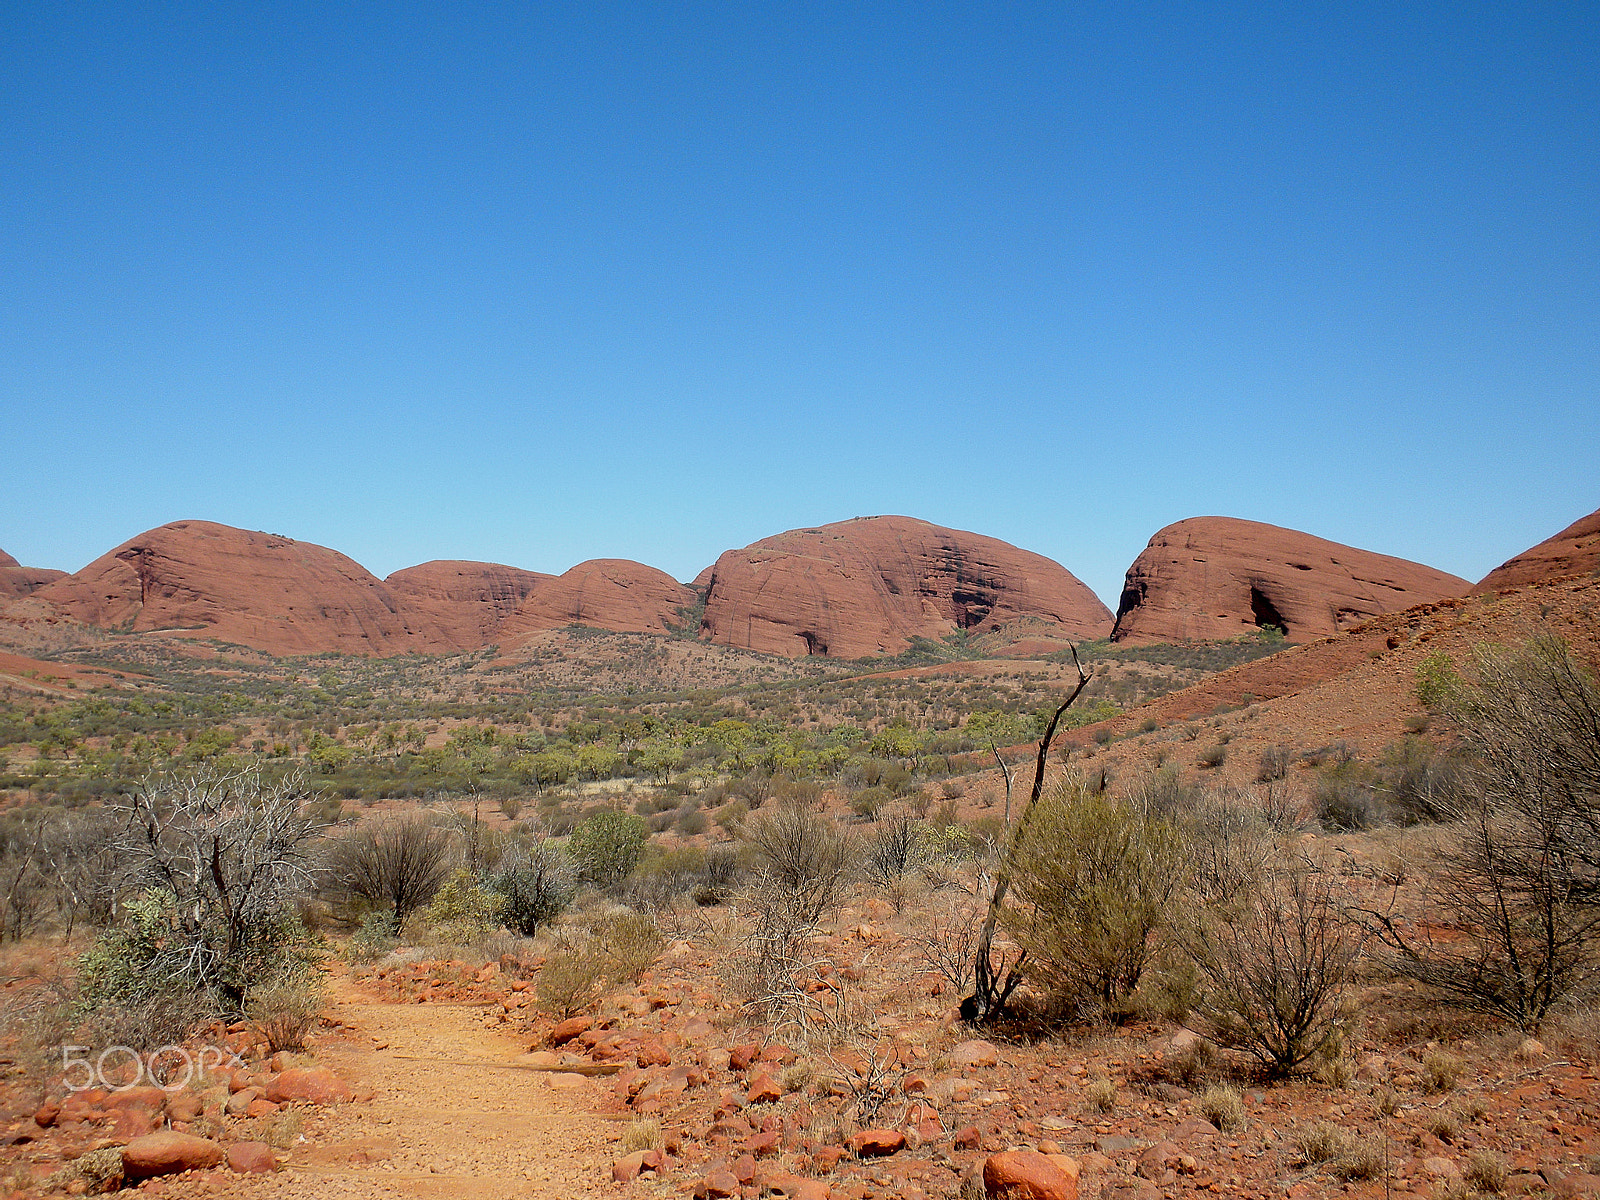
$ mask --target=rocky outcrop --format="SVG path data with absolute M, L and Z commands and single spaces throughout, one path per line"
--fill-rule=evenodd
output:
M 1475 593 L 1497 591 L 1546 582 L 1563 577 L 1600 571 L 1600 509 L 1575 522 L 1560 532 L 1509 560 L 1491 572 L 1471 590 Z
M 451 637 L 423 614 L 410 611 L 390 589 L 354 561 L 328 548 L 267 533 L 251 532 L 204 521 L 178 521 L 138 535 L 73 574 L 42 587 L 34 594 L 69 618 L 89 625 L 132 631 L 175 631 L 240 644 L 277 655 L 301 655 L 334 651 L 371 655 L 458 649 Z
M 1471 585 L 1464 579 L 1406 560 L 1349 547 L 1300 532 L 1252 521 L 1218 517 L 1200 517 L 1178 522 L 1158 532 L 1128 570 L 1112 639 L 1146 643 L 1233 638 L 1267 625 L 1282 628 L 1290 640 L 1302 642 L 1336 634 L 1370 618 L 1465 593 Z
M 578 624 L 620 632 L 664 633 L 684 620 L 683 610 L 692 610 L 699 600 L 695 592 L 658 569 L 631 560 L 597 559 L 581 563 L 559 576 L 543 578 L 501 626 L 499 636 L 504 645 L 513 645 L 521 635 Z
M 26 596 L 48 583 L 65 576 L 65 572 L 42 568 L 32 568 L 21 566 L 16 559 L 0 549 L 0 599 Z
M 912 637 L 939 639 L 958 631 L 985 632 L 1023 616 L 1055 622 L 1072 638 L 1105 637 L 1112 615 L 1091 591 L 1057 562 L 989 537 L 940 527 L 907 517 L 881 516 L 786 532 L 720 555 L 710 575 L 701 635 L 727 645 L 790 656 L 817 655 L 845 658 L 897 653 L 907 648 Z
M 454 560 L 435 560 L 392 573 L 383 583 L 407 609 L 422 615 L 463 649 L 489 645 L 497 640 L 501 625 L 540 584 L 553 580 L 554 576 L 493 563 Z

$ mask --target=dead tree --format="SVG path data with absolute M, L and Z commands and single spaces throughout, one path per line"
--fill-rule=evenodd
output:
M 1022 971 L 1027 955 L 1023 950 L 1014 961 L 995 964 L 993 960 L 993 940 L 999 917 L 1011 885 L 1016 851 L 1026 832 L 1042 794 L 1048 753 L 1061 718 L 1082 693 L 1092 678 L 1092 673 L 1084 670 L 1074 645 L 1072 654 L 1078 677 L 1074 690 L 1055 710 L 1038 744 L 1035 775 L 1029 800 L 1010 838 L 996 878 L 985 920 L 979 935 L 974 965 L 974 994 L 963 1000 L 959 1010 L 964 1019 L 975 1024 L 989 1024 L 1000 1018 L 1010 997 L 1022 980 Z

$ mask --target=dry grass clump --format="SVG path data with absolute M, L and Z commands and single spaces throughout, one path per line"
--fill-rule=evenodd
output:
M 1442 1047 L 1434 1046 L 1425 1052 L 1421 1061 L 1423 1081 L 1428 1091 L 1434 1093 L 1449 1091 L 1454 1089 L 1464 1068 L 1462 1060 Z
M 1227 1085 L 1217 1084 L 1210 1087 L 1199 1097 L 1198 1106 L 1203 1116 L 1224 1133 L 1234 1132 L 1243 1128 L 1245 1121 L 1245 1113 L 1243 1099 L 1238 1089 Z
M 1463 1171 L 1463 1179 L 1474 1188 L 1481 1192 L 1498 1193 L 1502 1191 L 1508 1179 L 1508 1168 L 1506 1162 L 1499 1156 L 1487 1150 L 1475 1150 L 1469 1155 Z
M 1298 1152 L 1307 1164 L 1318 1165 L 1338 1159 L 1346 1152 L 1350 1140 L 1343 1129 L 1325 1120 L 1318 1120 L 1297 1130 L 1294 1135 L 1294 1143 Z
M 643 1150 L 661 1149 L 662 1143 L 662 1130 L 659 1122 L 655 1119 L 642 1117 L 634 1120 L 624 1132 L 622 1139 L 622 1151 L 624 1155 Z
M 1377 1089 L 1374 1094 L 1374 1106 L 1379 1116 L 1392 1117 L 1401 1109 L 1401 1096 L 1392 1088 L 1384 1086 Z
M 812 1081 L 815 1076 L 814 1066 L 810 1062 L 798 1061 L 784 1068 L 780 1074 L 779 1081 L 786 1093 L 795 1093 L 803 1091 Z
M 1455 1113 L 1449 1110 L 1439 1110 L 1428 1114 L 1423 1126 L 1434 1136 L 1445 1141 L 1453 1141 L 1459 1134 L 1459 1124 Z
M 1352 1142 L 1341 1156 L 1331 1164 L 1330 1169 L 1334 1175 L 1346 1181 L 1379 1179 L 1387 1177 L 1388 1171 L 1387 1147 L 1382 1135 L 1372 1135 Z
M 1085 1098 L 1093 1112 L 1108 1113 L 1114 1111 L 1118 1102 L 1118 1092 L 1115 1084 L 1109 1076 L 1102 1072 L 1096 1074 L 1085 1087 Z
M 317 1021 L 326 1002 L 326 995 L 322 977 L 317 975 L 282 975 L 250 990 L 246 998 L 246 1014 L 273 1051 L 298 1051 L 305 1049 L 306 1037 Z

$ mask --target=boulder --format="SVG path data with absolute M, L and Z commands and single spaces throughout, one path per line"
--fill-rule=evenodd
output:
M 585 1015 L 570 1017 L 556 1025 L 547 1037 L 547 1044 L 554 1047 L 563 1045 L 590 1031 L 593 1025 L 593 1018 Z
M 621 1183 L 630 1182 L 646 1171 L 654 1172 L 659 1170 L 663 1162 L 663 1155 L 659 1150 L 647 1149 L 631 1153 L 615 1163 L 612 1172 L 614 1181 Z
M 999 1049 L 987 1040 L 975 1039 L 959 1043 L 945 1056 L 952 1065 L 965 1069 L 988 1069 L 996 1067 L 999 1061 Z
M 1221 517 L 1200 517 L 1181 521 L 1157 532 L 1127 571 L 1112 640 L 1139 643 L 1231 639 L 1268 625 L 1281 628 L 1292 642 L 1308 642 L 1336 634 L 1373 617 L 1467 593 L 1467 580 L 1407 560 L 1346 546 L 1307 534 L 1262 523 Z
M 265 1143 L 257 1141 L 236 1142 L 228 1148 L 226 1159 L 229 1168 L 238 1173 L 269 1173 L 277 1171 L 279 1165 L 272 1148 Z
M 1078 1200 L 1078 1174 L 1073 1159 L 1054 1158 L 1030 1151 L 1009 1151 L 991 1156 L 983 1163 L 982 1176 L 986 1196 L 993 1200 Z
M 848 1138 L 847 1143 L 850 1150 L 860 1158 L 882 1157 L 894 1154 L 905 1148 L 907 1141 L 906 1136 L 902 1131 L 886 1129 L 868 1129 L 859 1131 Z
M 327 1068 L 290 1068 L 273 1077 L 266 1087 L 265 1099 L 277 1104 L 300 1101 L 318 1104 L 344 1103 L 354 1100 L 354 1091 L 349 1085 Z
M 217 1166 L 224 1160 L 225 1152 L 221 1146 L 207 1139 L 168 1130 L 153 1133 L 131 1140 L 123 1149 L 124 1174 L 130 1179 L 145 1178 Z

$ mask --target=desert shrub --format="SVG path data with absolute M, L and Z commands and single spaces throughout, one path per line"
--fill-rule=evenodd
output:
M 326 990 L 320 973 L 298 971 L 279 973 L 252 987 L 245 993 L 245 1014 L 267 1042 L 272 1051 L 296 1051 L 304 1049 L 306 1036 L 316 1022 L 326 1002 Z
M 1466 1008 L 1504 1017 L 1533 1033 L 1553 1008 L 1592 980 L 1600 946 L 1600 790 L 1600 683 L 1558 637 L 1540 636 L 1517 651 L 1481 646 L 1475 656 L 1475 681 L 1455 683 L 1441 703 L 1468 762 L 1468 778 L 1442 808 L 1449 822 L 1426 885 L 1425 912 L 1434 923 L 1451 925 L 1464 934 L 1442 943 L 1403 926 L 1387 912 L 1369 914 L 1392 955 L 1391 966 Z
M 497 868 L 487 881 L 487 888 L 504 900 L 498 917 L 509 929 L 531 938 L 545 924 L 563 912 L 571 902 L 576 889 L 576 878 L 571 862 L 560 847 L 545 839 L 533 843 L 515 846 L 503 855 Z
M 100 1045 L 126 1045 L 141 1051 L 183 1040 L 190 1029 L 218 1014 L 222 1007 L 217 996 L 192 976 L 182 958 L 169 958 L 167 933 L 172 923 L 170 896 L 154 890 L 124 904 L 120 922 L 102 932 L 77 961 L 77 991 L 70 1020 L 84 1027 L 84 1034 Z
M 906 816 L 896 816 L 882 823 L 867 844 L 864 859 L 864 870 L 868 880 L 875 886 L 887 890 L 898 887 L 908 872 L 919 870 L 925 857 L 924 827 L 921 823 Z
M 893 799 L 887 788 L 876 786 L 866 788 L 856 793 L 851 800 L 851 811 L 860 820 L 869 822 L 877 820 L 879 812 Z
M 233 770 L 208 767 L 146 779 L 123 799 L 126 834 L 119 846 L 134 880 L 149 889 L 151 901 L 139 919 L 160 924 L 153 938 L 148 927 L 120 945 L 122 951 L 148 955 L 134 969 L 167 977 L 163 985 L 214 993 L 223 1005 L 236 1010 L 250 982 L 302 960 L 308 948 L 306 935 L 294 912 L 309 886 L 312 867 L 311 844 L 319 830 L 305 810 L 312 796 L 299 774 L 273 779 L 257 768 Z
M 855 836 L 826 817 L 796 806 L 780 806 L 747 822 L 744 833 L 756 856 L 763 884 L 793 897 L 812 922 L 828 909 L 858 868 L 859 850 Z
M 723 903 L 732 893 L 737 885 L 743 869 L 736 851 L 728 847 L 714 847 L 706 854 L 701 879 L 690 892 L 696 904 L 704 907 Z
M 1199 765 L 1206 768 L 1215 768 L 1221 766 L 1226 759 L 1227 753 L 1227 746 L 1220 742 L 1207 748 L 1201 752 L 1197 759 Z
M 1434 652 L 1423 659 L 1417 666 L 1414 676 L 1416 699 L 1422 707 L 1432 710 L 1441 708 L 1449 704 L 1457 697 L 1461 687 L 1461 679 L 1452 660 L 1442 652 Z
M 471 945 L 499 926 L 499 915 L 506 905 L 506 897 L 483 886 L 465 867 L 455 870 L 436 892 L 429 904 L 417 915 L 426 939 L 444 945 Z
M 1044 793 L 1013 853 L 1013 894 L 1018 904 L 1006 913 L 1006 924 L 1028 955 L 1030 971 L 1062 1001 L 1121 1013 L 1152 955 L 1154 934 L 1163 925 L 1184 872 L 1183 840 L 1173 823 L 1141 814 L 1133 806 L 1088 792 L 1079 781 L 1066 781 Z
M 348 956 L 352 962 L 362 963 L 374 962 L 392 952 L 400 944 L 392 913 L 386 910 L 375 910 L 364 917 L 359 928 L 351 937 L 348 948 Z
M 1349 1144 L 1343 1154 L 1331 1163 L 1329 1168 L 1336 1177 L 1349 1181 L 1386 1178 L 1387 1172 L 1387 1148 L 1382 1133 L 1353 1139 Z
M 662 1131 L 659 1121 L 653 1118 L 641 1117 L 633 1120 L 624 1131 L 621 1141 L 622 1154 L 627 1154 L 642 1150 L 659 1149 L 662 1145 Z
M 1271 746 L 1262 751 L 1256 781 L 1264 783 L 1278 781 L 1284 779 L 1293 757 L 1292 751 L 1282 746 Z
M 373 819 L 334 839 L 325 858 L 328 889 L 335 897 L 359 900 L 388 908 L 396 931 L 411 914 L 429 902 L 450 874 L 451 848 L 449 832 L 433 823 L 425 814 L 414 812 Z
M 1370 829 L 1382 824 L 1386 816 L 1383 804 L 1362 772 L 1351 765 L 1325 771 L 1318 776 L 1313 795 L 1313 810 L 1317 819 L 1328 829 L 1344 831 Z
M 1245 1120 L 1245 1110 L 1242 1096 L 1236 1088 L 1222 1084 L 1214 1084 L 1206 1089 L 1197 1099 L 1197 1106 L 1201 1114 L 1223 1133 L 1235 1132 L 1243 1128 Z
M 1407 824 L 1446 820 L 1459 802 L 1458 794 L 1464 782 L 1461 762 L 1456 756 L 1440 752 L 1428 741 L 1419 737 L 1407 737 L 1386 750 L 1379 764 L 1379 789 L 1395 819 Z
M 1211 904 L 1184 928 L 1187 950 L 1206 980 L 1194 1007 L 1214 1041 L 1252 1054 L 1274 1073 L 1286 1076 L 1326 1049 L 1337 1038 L 1343 1003 L 1365 943 L 1363 927 L 1345 914 L 1343 889 L 1335 878 L 1304 861 L 1280 863 L 1240 896 Z
M 582 881 L 603 890 L 613 890 L 619 887 L 637 867 L 648 835 L 648 829 L 643 819 L 634 814 L 619 812 L 600 812 L 587 816 L 570 834 L 566 849 Z
M 598 987 L 604 973 L 604 964 L 599 954 L 588 947 L 561 949 L 547 956 L 535 983 L 535 999 L 538 1007 L 560 1019 L 568 1018 L 587 1007 L 596 997 Z

